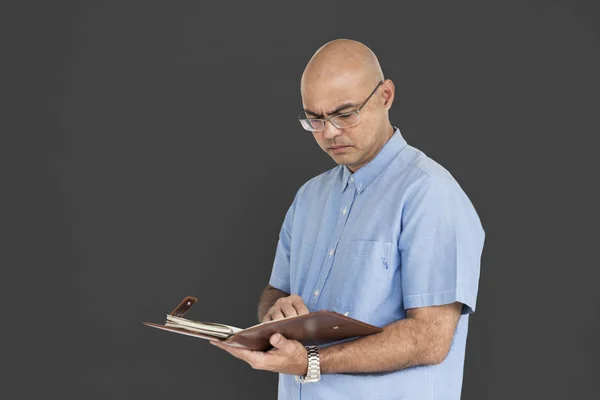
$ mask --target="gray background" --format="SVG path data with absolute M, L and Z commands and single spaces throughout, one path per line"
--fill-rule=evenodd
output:
M 12 369 L 2 377 L 4 391 L 12 400 L 45 397 L 100 399 L 185 397 L 231 399 L 276 397 L 277 375 L 257 370 L 200 340 L 146 328 L 141 321 L 160 321 L 186 294 L 200 298 L 189 318 L 218 321 L 242 327 L 255 324 L 257 299 L 269 277 L 281 223 L 296 191 L 305 181 L 335 165 L 295 120 L 302 106 L 298 84 L 306 63 L 319 46 L 340 36 L 361 41 L 373 49 L 397 90 L 390 118 L 409 142 L 443 165 L 457 178 L 477 209 L 487 233 L 477 311 L 471 320 L 462 399 L 599 399 L 600 305 L 597 295 L 597 182 L 598 165 L 592 139 L 599 134 L 600 84 L 599 13 L 593 1 L 500 1 L 496 2 L 228 2 L 86 1 L 20 2 L 8 17 L 12 23 L 8 39 L 18 51 L 19 72 L 9 77 L 17 87 L 16 113 L 7 114 L 16 134 L 16 263 L 6 264 L 9 275 L 3 338 Z

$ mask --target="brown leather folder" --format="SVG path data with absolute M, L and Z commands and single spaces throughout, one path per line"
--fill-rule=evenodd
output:
M 299 316 L 289 317 L 256 325 L 245 329 L 240 330 L 226 338 L 222 339 L 185 329 L 147 322 L 142 322 L 148 326 L 172 332 L 210 340 L 217 340 L 229 345 L 254 350 L 266 351 L 272 347 L 269 341 L 271 334 L 280 333 L 286 338 L 296 340 L 305 345 L 319 345 L 381 332 L 382 328 L 368 324 L 333 311 L 323 310 Z M 169 314 L 176 317 L 182 317 L 198 299 L 188 296 Z

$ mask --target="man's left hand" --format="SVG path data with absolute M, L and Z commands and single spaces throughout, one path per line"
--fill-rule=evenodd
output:
M 211 340 L 210 343 L 228 352 L 232 355 L 246 362 L 254 369 L 271 371 L 285 374 L 305 376 L 308 368 L 308 356 L 306 348 L 298 341 L 287 339 L 280 334 L 276 333 L 270 337 L 270 342 L 273 348 L 267 352 L 255 351 L 240 348 L 227 345 L 217 341 Z

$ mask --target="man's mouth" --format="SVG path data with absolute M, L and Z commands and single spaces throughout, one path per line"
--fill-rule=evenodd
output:
M 341 153 L 345 152 L 348 147 L 351 147 L 349 146 L 331 146 L 333 147 L 329 147 L 329 150 L 334 153 Z

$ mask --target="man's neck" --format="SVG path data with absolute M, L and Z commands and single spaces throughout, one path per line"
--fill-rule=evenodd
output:
M 363 167 L 373 160 L 376 157 L 393 135 L 395 131 L 395 129 L 391 124 L 386 128 L 387 132 L 386 137 L 384 142 L 383 143 L 369 160 L 364 163 L 360 166 L 355 169 L 353 169 L 353 167 L 348 166 L 348 169 L 353 173 L 354 173 L 359 169 Z

